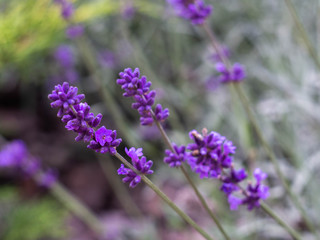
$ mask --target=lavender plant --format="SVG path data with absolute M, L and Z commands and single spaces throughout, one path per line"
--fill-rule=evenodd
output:
M 220 190 L 226 194 L 231 210 L 237 209 L 239 205 L 246 205 L 249 210 L 261 207 L 285 228 L 296 239 L 300 239 L 299 235 L 274 214 L 263 202 L 269 195 L 268 187 L 261 182 L 268 176 L 257 168 L 253 173 L 255 183 L 248 183 L 245 187 L 241 186 L 248 175 L 244 169 L 234 169 L 233 157 L 236 148 L 233 143 L 218 133 L 205 130 L 201 134 L 194 130 L 188 133 L 193 143 L 179 146 L 169 140 L 161 124 L 169 115 L 169 110 L 164 108 L 159 104 L 154 107 L 156 92 L 150 89 L 151 83 L 147 81 L 145 76 L 141 77 L 139 69 L 132 70 L 128 68 L 121 72 L 117 82 L 125 92 L 124 97 L 132 97 L 136 102 L 132 104 L 132 108 L 137 109 L 140 115 L 140 125 L 157 125 L 169 148 L 165 152 L 164 162 L 173 168 L 180 168 L 185 173 L 184 164 L 188 164 L 192 170 L 202 178 L 214 178 L 220 180 L 222 184 Z M 132 162 L 132 166 L 116 151 L 122 140 L 117 135 L 116 130 L 108 129 L 104 126 L 99 127 L 102 117 L 102 113 L 95 116 L 90 111 L 90 106 L 86 103 L 81 103 L 85 95 L 77 95 L 77 87 L 70 87 L 66 82 L 61 85 L 58 85 L 49 97 L 53 102 L 51 106 L 58 109 L 58 116 L 66 124 L 66 128 L 77 133 L 76 141 L 83 141 L 88 143 L 88 147 L 99 153 L 109 153 L 124 162 L 118 170 L 118 174 L 125 176 L 123 181 L 129 183 L 129 187 L 134 187 L 143 180 L 156 191 L 154 185 L 144 176 L 153 173 L 151 169 L 153 162 L 145 157 L 142 152 L 142 148 L 126 148 L 125 152 Z M 218 81 L 222 83 L 239 83 L 246 77 L 245 68 L 239 63 L 230 64 L 229 54 L 224 52 L 206 23 L 206 19 L 210 16 L 213 8 L 201 0 L 189 1 L 183 1 L 167 0 L 175 9 L 176 14 L 188 20 L 195 25 L 203 26 L 216 50 L 216 67 Z M 65 20 L 70 21 L 74 12 L 73 5 L 65 0 L 54 1 L 61 6 L 61 15 Z M 246 96 L 242 95 L 240 88 L 236 87 L 240 97 L 244 104 L 254 126 L 269 155 L 273 154 L 268 146 L 264 144 L 263 137 L 259 131 L 247 102 Z M 69 38 L 77 38 L 83 34 L 83 28 L 79 25 L 73 25 L 65 31 Z M 178 213 L 185 218 L 184 213 Z M 204 199 L 199 196 L 200 202 Z M 89 62 L 94 71 L 93 64 Z M 204 237 L 207 233 L 201 233 Z M 162 195 L 163 200 L 167 198 Z M 230 238 L 225 235 L 226 239 Z M 206 208 L 206 204 L 202 202 Z

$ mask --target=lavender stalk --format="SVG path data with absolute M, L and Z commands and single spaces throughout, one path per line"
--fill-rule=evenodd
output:
M 282 183 L 286 191 L 291 199 L 295 205 L 299 210 L 309 229 L 316 235 L 318 235 L 313 224 L 309 218 L 306 212 L 298 198 L 292 191 L 287 182 L 281 170 L 278 162 L 271 148 L 265 139 L 263 134 L 258 124 L 252 109 L 251 105 L 244 92 L 240 84 L 232 83 L 231 87 L 236 91 L 236 92 L 242 104 L 253 127 L 254 128 L 261 143 L 266 152 L 275 168 L 277 175 Z M 219 45 L 215 39 L 214 35 L 212 31 L 206 23 L 204 23 L 203 27 L 205 31 L 210 39 L 212 44 L 219 56 L 223 56 L 220 49 Z M 222 57 L 223 61 L 224 61 L 225 65 L 230 67 L 231 65 L 228 59 Z

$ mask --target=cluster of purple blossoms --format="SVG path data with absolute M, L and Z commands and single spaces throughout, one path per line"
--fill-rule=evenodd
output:
M 169 111 L 167 108 L 162 110 L 162 106 L 159 104 L 156 105 L 155 112 L 153 112 L 152 107 L 154 103 L 156 94 L 155 90 L 150 91 L 151 82 L 146 80 L 148 79 L 144 76 L 140 76 L 140 72 L 137 67 L 134 71 L 130 68 L 126 68 L 124 71 L 119 73 L 120 78 L 117 80 L 117 84 L 121 85 L 123 90 L 126 92 L 122 95 L 125 97 L 133 97 L 136 102 L 132 104 L 132 108 L 137 109 L 140 115 L 141 115 L 140 120 L 141 125 L 152 125 L 154 121 L 153 117 L 158 121 L 164 121 L 169 115 Z
M 77 87 L 70 86 L 66 81 L 61 85 L 57 85 L 48 98 L 54 102 L 50 103 L 52 108 L 58 108 L 59 110 L 57 116 L 62 118 L 61 120 L 66 123 L 66 128 L 79 134 L 75 139 L 77 141 L 81 141 L 90 142 L 87 147 L 99 152 L 103 153 L 108 152 L 113 155 L 116 153 L 116 147 L 118 147 L 122 140 L 116 138 L 116 131 L 107 129 L 103 126 L 96 130 L 95 129 L 100 123 L 103 115 L 99 113 L 96 117 L 90 110 L 90 106 L 85 102 L 80 102 L 85 98 L 84 94 L 77 95 L 78 91 Z
M 53 1 L 61 7 L 61 16 L 66 20 L 70 20 L 74 13 L 74 7 L 72 3 L 70 1 L 66 0 L 55 0 Z
M 212 12 L 213 7 L 209 5 L 205 5 L 204 1 L 202 0 L 167 0 L 168 3 L 171 4 L 175 11 L 177 15 L 181 17 L 191 21 L 192 23 L 193 24 L 198 25 L 203 24 L 208 17 L 209 17 Z
M 78 76 L 77 72 L 75 68 L 75 58 L 71 47 L 67 45 L 61 45 L 55 50 L 54 55 L 55 60 L 58 62 L 60 71 L 58 76 L 54 76 L 54 79 L 58 79 L 59 82 L 67 81 L 68 82 L 76 82 L 78 78 Z
M 23 141 L 19 140 L 15 140 L 7 144 L 1 149 L 0 154 L 0 167 L 3 168 L 17 169 L 29 177 L 35 177 L 35 179 L 39 185 L 49 188 L 56 180 L 56 174 L 50 169 L 46 171 L 42 171 L 40 161 L 29 153 L 27 148 Z
M 216 67 L 216 69 L 220 74 L 218 78 L 219 78 L 219 81 L 223 83 L 238 82 L 242 81 L 246 76 L 245 70 L 243 66 L 241 64 L 237 63 L 235 63 L 229 70 L 227 67 L 224 63 L 220 62 L 218 62 L 215 67 Z
M 193 171 L 199 174 L 201 179 L 202 177 L 213 178 L 219 179 L 222 183 L 220 190 L 224 192 L 227 195 L 231 210 L 236 210 L 239 204 L 247 205 L 249 210 L 260 206 L 259 201 L 268 197 L 268 187 L 261 184 L 261 181 L 268 177 L 258 169 L 255 170 L 254 175 L 257 180 L 256 186 L 249 183 L 245 190 L 240 187 L 240 183 L 247 178 L 247 174 L 244 169 L 236 170 L 234 169 L 232 156 L 235 152 L 236 148 L 231 141 L 228 140 L 223 136 L 213 131 L 209 133 L 205 128 L 200 135 L 195 129 L 190 132 L 190 137 L 193 141 L 193 143 L 188 144 L 187 149 L 191 151 L 191 154 L 187 158 L 188 163 Z M 239 198 L 234 195 L 237 192 L 245 197 L 243 198 Z
M 241 190 L 242 192 L 243 197 L 237 197 L 232 194 L 228 194 L 228 201 L 230 205 L 230 209 L 233 210 L 237 210 L 239 205 L 247 205 L 248 210 L 251 210 L 255 208 L 260 207 L 260 199 L 264 200 L 264 199 L 268 198 L 269 194 L 269 190 L 268 186 L 261 184 L 262 180 L 266 179 L 267 178 L 267 174 L 263 172 L 259 169 L 255 169 L 254 174 L 255 180 L 256 178 L 256 182 L 255 184 L 249 183 L 246 189 Z
M 190 158 L 191 156 L 189 152 L 186 152 L 186 147 L 182 145 L 183 146 L 178 146 L 174 143 L 172 143 L 172 144 L 174 151 L 173 153 L 170 149 L 165 150 L 166 157 L 164 158 L 164 162 L 168 164 L 169 164 L 170 167 L 180 167 L 182 163 L 183 162 Z
M 68 0 L 54 0 L 54 4 L 55 3 L 61 7 L 61 15 L 64 20 L 69 21 L 73 17 L 74 13 L 74 7 L 72 3 Z M 82 35 L 84 31 L 84 29 L 82 25 L 76 24 L 77 25 L 72 25 L 67 28 L 66 31 L 66 36 L 71 39 L 77 38 L 78 37 Z
M 153 172 L 153 170 L 150 170 L 153 164 L 152 160 L 147 161 L 146 157 L 144 155 L 143 157 L 142 148 L 135 149 L 133 147 L 128 150 L 127 147 L 125 150 L 127 155 L 131 158 L 132 164 L 140 173 L 145 175 L 154 173 Z M 137 184 L 141 182 L 141 178 L 137 173 L 127 167 L 126 169 L 122 163 L 121 166 L 118 170 L 118 174 L 121 175 L 125 175 L 124 179 L 123 177 L 123 182 L 127 183 L 130 182 L 129 187 L 133 188 L 138 185 Z
M 65 32 L 67 37 L 71 39 L 74 39 L 79 37 L 83 35 L 84 31 L 84 27 L 82 25 L 78 24 L 74 25 L 72 25 L 67 28 Z

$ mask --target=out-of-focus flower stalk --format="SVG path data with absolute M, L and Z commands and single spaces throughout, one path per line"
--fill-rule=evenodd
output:
M 56 198 L 64 205 L 75 215 L 90 227 L 99 237 L 103 236 L 106 231 L 107 231 L 106 227 L 102 225 L 98 218 L 84 205 L 74 196 L 64 187 L 59 182 L 55 182 L 50 188 L 50 190 L 52 194 Z
M 318 55 L 317 57 L 317 52 L 313 45 L 312 44 L 304 27 L 301 21 L 293 4 L 292 0 L 285 0 L 285 3 L 289 11 L 298 30 L 301 36 L 309 54 L 319 69 L 320 69 L 320 61 Z
M 309 218 L 298 198 L 293 192 L 289 186 L 281 170 L 278 162 L 275 155 L 272 150 L 265 138 L 259 126 L 255 116 L 252 109 L 251 105 L 243 89 L 241 84 L 235 83 L 231 83 L 231 88 L 234 89 L 243 106 L 252 125 L 255 130 L 260 141 L 263 147 L 275 168 L 277 176 L 278 176 L 284 187 L 289 196 L 295 205 L 300 211 L 302 216 L 306 223 L 309 229 L 316 235 L 317 235 L 315 228 Z M 229 68 L 231 68 L 231 64 L 229 60 L 222 55 L 222 50 L 213 32 L 206 22 L 202 26 L 209 38 L 211 43 L 218 55 L 222 60 L 225 65 Z

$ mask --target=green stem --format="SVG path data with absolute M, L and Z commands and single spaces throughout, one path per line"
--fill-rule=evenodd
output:
M 202 205 L 208 213 L 209 215 L 215 223 L 222 234 L 226 240 L 230 240 L 231 239 L 226 232 L 222 226 L 218 219 L 213 213 L 211 209 L 209 207 L 206 201 L 202 195 L 199 191 L 192 179 L 191 179 L 183 165 L 181 165 L 180 168 L 184 176 L 193 189 L 195 193 L 200 201 Z M 176 152 L 168 136 L 163 128 L 161 124 L 156 118 L 154 113 L 151 109 L 151 114 L 166 144 L 170 149 L 172 152 L 176 153 Z
M 261 203 L 261 208 L 271 217 L 280 225 L 296 240 L 302 240 L 302 237 L 293 229 L 288 225 L 274 212 L 264 203 Z
M 140 218 L 144 215 L 142 213 L 133 200 L 131 196 L 125 188 L 125 187 L 120 180 L 116 174 L 117 169 L 116 168 L 111 158 L 106 159 L 102 159 L 102 157 L 97 155 L 99 163 L 109 183 L 118 200 L 124 209 L 129 215 L 134 216 Z
M 301 21 L 293 4 L 291 0 L 285 0 L 285 3 L 288 9 L 300 34 L 309 54 L 314 61 L 318 68 L 320 69 L 320 63 L 319 58 L 318 58 L 316 49 L 313 47 L 311 42 Z
M 317 237 L 318 235 L 316 229 L 312 223 L 309 219 L 307 214 L 297 197 L 290 188 L 281 170 L 278 162 L 271 148 L 265 139 L 263 134 L 260 128 L 254 115 L 252 110 L 251 105 L 244 92 L 240 84 L 232 83 L 231 88 L 235 90 L 240 100 L 255 131 L 263 147 L 275 168 L 277 176 L 278 176 L 284 187 L 289 196 L 295 205 L 300 211 L 302 216 L 308 227 Z M 203 26 L 211 41 L 212 46 L 214 47 L 216 51 L 223 61 L 226 66 L 230 67 L 232 65 L 227 58 L 223 58 L 221 51 L 212 31 L 206 23 Z
M 213 240 L 214 239 L 208 235 L 210 234 L 207 233 L 196 223 L 178 207 L 174 202 L 170 200 L 168 196 L 164 193 L 151 181 L 144 175 L 140 173 L 124 158 L 117 152 L 115 155 L 122 163 L 132 170 L 141 177 L 141 178 L 155 193 L 173 209 L 178 215 L 198 231 L 205 239 L 209 240 Z
M 105 227 L 104 227 L 94 214 L 77 199 L 64 187 L 58 182 L 54 183 L 50 188 L 52 195 L 53 195 L 65 205 L 74 214 L 80 219 L 84 222 L 99 236 L 103 235 L 106 231 Z

